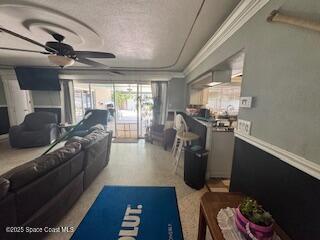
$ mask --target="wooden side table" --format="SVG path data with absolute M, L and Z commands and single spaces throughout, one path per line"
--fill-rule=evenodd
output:
M 203 195 L 200 202 L 199 228 L 198 229 L 198 240 L 205 240 L 207 225 L 213 240 L 225 240 L 223 236 L 220 228 L 217 221 L 217 215 L 220 209 L 228 207 L 234 208 L 237 207 L 245 196 L 240 193 L 224 193 L 208 192 Z M 282 229 L 275 223 L 274 226 L 275 231 L 279 236 L 283 240 L 291 240 Z

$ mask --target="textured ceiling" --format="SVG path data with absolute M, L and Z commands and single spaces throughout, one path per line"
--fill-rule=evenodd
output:
M 123 68 L 128 69 L 132 68 L 145 69 L 172 70 L 182 71 L 205 43 L 214 33 L 239 2 L 239 0 L 101 0 L 63 0 L 47 0 L 17 1 L 0 1 L 0 20 L 1 26 L 43 43 L 52 39 L 47 30 L 62 34 L 66 37 L 65 42 L 73 46 L 75 50 L 90 50 L 111 52 L 116 55 L 117 59 L 99 59 L 99 62 L 106 64 L 114 68 Z M 46 56 L 31 53 L 11 52 L 0 49 L 0 65 L 16 66 L 20 65 L 51 66 Z M 0 32 L 0 47 L 8 47 L 35 50 L 43 50 L 38 47 Z M 85 67 L 85 65 L 77 64 L 73 67 Z

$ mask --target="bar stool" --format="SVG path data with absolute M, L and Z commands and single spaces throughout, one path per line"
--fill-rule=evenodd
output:
M 172 150 L 172 154 L 175 160 L 175 168 L 174 172 L 176 172 L 179 162 L 183 148 L 192 143 L 190 142 L 199 138 L 199 136 L 198 135 L 188 131 L 187 125 L 182 115 L 178 114 L 175 119 L 175 125 L 174 127 L 177 131 L 174 143 Z
M 176 115 L 174 120 L 174 124 L 173 128 L 176 130 L 176 134 L 173 146 L 171 152 L 173 157 L 175 157 L 176 153 L 177 152 L 180 141 L 181 140 L 177 137 L 178 133 L 185 132 L 189 131 L 188 130 L 187 125 L 182 115 L 181 114 L 177 114 L 179 115 Z
M 176 172 L 179 164 L 179 161 L 181 157 L 181 153 L 184 147 L 188 146 L 194 140 L 198 139 L 200 137 L 196 134 L 191 132 L 179 132 L 181 133 L 177 133 L 176 136 L 178 144 L 177 151 L 175 158 L 175 168 L 174 172 Z

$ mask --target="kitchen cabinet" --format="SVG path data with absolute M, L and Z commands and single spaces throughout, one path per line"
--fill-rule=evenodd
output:
M 206 105 L 208 102 L 208 88 L 200 89 L 196 89 L 190 88 L 190 97 L 189 104 L 196 105 Z

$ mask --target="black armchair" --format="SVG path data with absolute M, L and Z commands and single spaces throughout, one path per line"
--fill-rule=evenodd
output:
M 154 140 L 155 141 L 160 142 L 166 151 L 168 148 L 171 149 L 173 145 L 175 138 L 176 132 L 177 131 L 172 128 L 165 129 L 165 125 L 152 125 L 150 129 L 150 140 L 152 144 Z
M 36 112 L 27 114 L 22 124 L 18 125 L 19 126 L 14 126 L 9 129 L 9 135 L 10 145 L 15 148 L 23 148 L 44 146 L 49 144 L 55 140 L 58 136 L 59 132 L 57 124 L 58 122 L 56 114 L 48 112 Z

